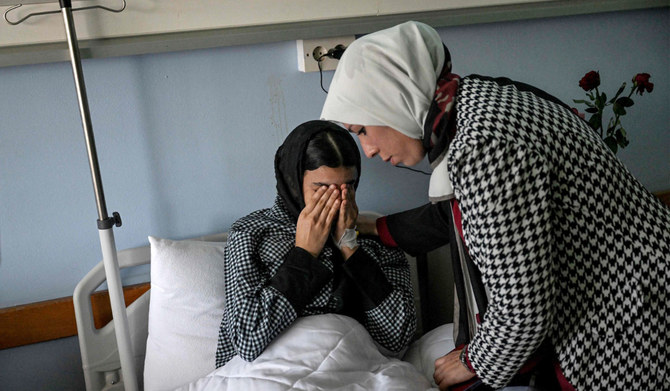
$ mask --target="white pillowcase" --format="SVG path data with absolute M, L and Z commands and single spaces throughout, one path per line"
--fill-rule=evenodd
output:
M 144 375 L 144 387 L 146 391 L 174 389 L 206 375 L 215 369 L 215 357 L 219 330 L 224 308 L 224 250 L 225 242 L 210 242 L 191 240 L 178 241 L 149 237 L 151 248 L 151 281 L 149 319 Z
M 418 340 L 411 344 L 403 358 L 403 360 L 407 361 L 414 365 L 435 386 L 437 386 L 434 381 L 433 376 L 435 368 L 434 364 L 437 359 L 452 351 L 455 347 L 453 339 L 453 324 L 450 323 L 439 326 L 425 334 Z

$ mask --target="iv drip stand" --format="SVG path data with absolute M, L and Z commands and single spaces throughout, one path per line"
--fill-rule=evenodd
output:
M 64 20 L 65 29 L 81 117 L 86 143 L 89 163 L 94 189 L 98 212 L 98 218 L 97 222 L 103 258 L 103 262 L 108 286 L 112 312 L 124 386 L 126 391 L 134 391 L 138 390 L 133 351 L 131 341 L 116 248 L 113 231 L 113 226 L 121 227 L 121 219 L 118 213 L 114 212 L 111 218 L 107 213 L 91 121 L 75 27 L 72 12 L 71 0 L 59 0 L 61 10 Z

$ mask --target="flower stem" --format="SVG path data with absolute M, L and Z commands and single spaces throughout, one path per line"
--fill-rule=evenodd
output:
M 597 129 L 599 132 L 601 139 L 603 136 L 603 130 L 602 119 L 604 110 L 604 106 L 602 102 L 599 105 L 598 103 L 601 99 L 600 93 L 597 86 L 595 88 L 596 96 L 595 94 L 596 100 L 596 106 L 598 110 L 598 114 L 600 118 Z
M 614 121 L 612 126 L 607 129 L 607 135 L 610 136 L 614 135 L 616 128 L 620 123 L 620 119 L 619 121 L 620 115 L 616 113 L 615 114 Z M 633 94 L 635 90 L 635 86 L 633 85 L 630 92 L 628 96 L 629 100 Z M 601 135 L 602 137 L 602 132 Z

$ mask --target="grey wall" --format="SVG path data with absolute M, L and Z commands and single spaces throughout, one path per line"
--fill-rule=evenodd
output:
M 77 337 L 71 337 L 10 349 L 0 350 L 0 382 L 3 390 L 22 391 L 51 391 L 61 390 L 66 391 L 85 390 L 85 383 L 82 368 L 82 364 Z
M 274 198 L 273 154 L 287 133 L 300 123 L 318 117 L 325 97 L 319 86 L 319 73 L 302 74 L 297 69 L 295 41 L 269 44 L 84 61 L 84 69 L 109 212 L 119 211 L 125 224 L 114 231 L 118 249 L 147 244 L 147 235 L 181 238 L 226 230 L 235 219 L 255 209 L 269 206 Z M 0 68 L 0 290 L 0 308 L 71 295 L 78 280 L 102 258 L 95 221 L 97 217 L 70 67 L 67 63 Z M 439 30 L 452 55 L 455 73 L 505 76 L 533 84 L 568 102 L 584 95 L 576 83 L 588 70 L 600 70 L 604 90 L 613 91 L 638 72 L 649 72 L 655 85 L 654 93 L 640 97 L 624 121 L 633 143 L 618 156 L 651 192 L 670 188 L 669 80 L 670 12 L 664 9 L 448 28 Z M 68 389 L 69 382 L 81 387 L 79 364 L 70 358 L 78 354 L 75 338 L 56 342 L 0 351 L 0 378 L 7 389 L 36 389 L 21 384 L 48 384 L 46 379 L 57 379 L 49 389 Z M 388 166 L 376 159 L 365 160 L 358 198 L 360 208 L 387 213 L 419 205 L 426 200 L 427 177 Z M 34 371 L 36 356 L 72 363 L 68 370 Z M 130 283 L 148 279 L 148 270 L 142 268 L 123 277 Z M 333 72 L 324 75 L 327 83 Z

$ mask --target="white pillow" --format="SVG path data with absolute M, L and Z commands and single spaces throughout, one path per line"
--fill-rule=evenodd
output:
M 215 369 L 215 357 L 219 328 L 224 308 L 224 250 L 225 242 L 210 242 L 190 240 L 178 241 L 149 237 L 151 248 L 151 281 L 148 335 L 146 351 L 144 375 L 144 386 L 147 391 L 173 389 L 202 377 Z
M 411 344 L 403 358 L 404 361 L 407 361 L 414 365 L 420 372 L 424 374 L 431 383 L 436 386 L 433 377 L 435 368 L 434 364 L 436 360 L 450 352 L 455 348 L 453 338 L 453 324 L 451 323 L 439 326 L 425 334 L 418 340 Z

